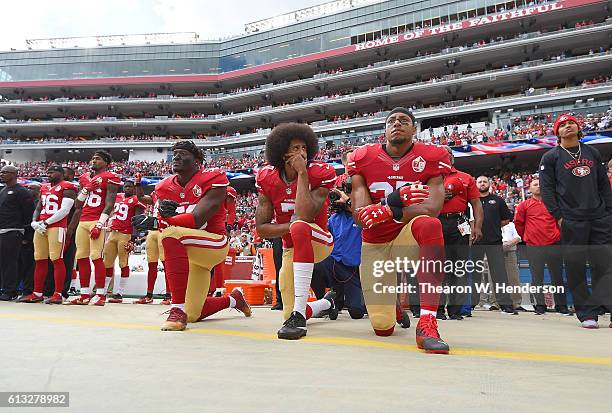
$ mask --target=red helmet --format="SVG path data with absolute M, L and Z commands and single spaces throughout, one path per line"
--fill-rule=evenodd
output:
M 462 180 L 457 177 L 452 177 L 445 180 L 444 185 L 445 190 L 449 191 L 454 196 L 461 194 L 465 191 L 465 189 Z

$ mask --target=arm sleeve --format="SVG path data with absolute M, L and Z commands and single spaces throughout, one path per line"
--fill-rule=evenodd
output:
M 524 235 L 525 227 L 525 211 L 524 204 L 522 201 L 517 207 L 515 212 L 514 221 L 515 227 L 518 234 L 521 238 L 522 239 Z
M 556 158 L 551 151 L 543 156 L 540 165 L 539 175 L 542 199 L 546 207 L 552 216 L 558 221 L 562 216 L 556 191 L 556 183 L 555 168 Z
M 74 199 L 68 198 L 63 198 L 61 205 L 59 210 L 55 212 L 52 216 L 47 219 L 46 222 L 49 225 L 60 221 L 69 214 L 70 210 L 71 210 L 74 203 Z

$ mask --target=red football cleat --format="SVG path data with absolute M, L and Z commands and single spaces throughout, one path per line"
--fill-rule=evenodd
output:
M 63 298 L 61 294 L 59 293 L 54 293 L 51 297 L 46 300 L 45 299 L 45 304 L 63 304 Z
M 171 303 L 171 298 L 164 298 L 160 303 L 160 305 L 170 305 Z
M 252 313 L 250 306 L 246 300 L 241 290 L 236 288 L 229 294 L 236 302 L 235 309 L 243 313 L 246 317 L 250 317 Z
M 419 319 L 416 330 L 416 339 L 417 347 L 429 353 L 448 354 L 449 350 L 449 346 L 440 337 L 437 326 L 437 321 L 435 316 L 430 314 L 426 315 L 422 315 Z
M 67 305 L 88 305 L 90 302 L 91 298 L 90 296 L 85 294 L 81 294 L 80 296 L 72 300 L 68 301 L 63 304 Z
M 91 299 L 90 304 L 97 306 L 104 306 L 106 302 L 106 295 L 102 294 L 97 294 Z
M 26 296 L 19 297 L 16 301 L 16 302 L 21 303 L 36 303 L 41 302 L 45 299 L 42 295 L 38 296 L 32 293 Z
M 153 298 L 145 296 L 133 302 L 135 304 L 152 304 L 153 302 Z
M 181 331 L 185 330 L 187 323 L 187 315 L 181 308 L 173 307 L 168 311 L 169 315 L 166 321 L 162 324 L 161 331 Z

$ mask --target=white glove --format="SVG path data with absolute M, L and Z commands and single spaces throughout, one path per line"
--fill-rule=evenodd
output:
M 31 223 L 31 227 L 37 232 L 41 234 L 44 234 L 46 231 L 46 226 L 43 221 L 34 221 Z

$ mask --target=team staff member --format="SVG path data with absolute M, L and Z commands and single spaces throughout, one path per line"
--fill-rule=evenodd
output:
M 452 167 L 450 173 L 444 177 L 445 200 L 441 211 L 438 217 L 442 224 L 445 246 L 446 259 L 454 262 L 467 261 L 469 257 L 469 243 L 471 238 L 472 243 L 479 241 L 482 237 L 483 211 L 479 194 L 474 177 L 469 174 L 457 170 L 454 166 L 454 156 L 450 147 L 446 147 Z M 446 319 L 444 309 L 447 297 L 448 301 L 446 307 L 450 320 L 462 320 L 461 310 L 466 298 L 465 294 L 456 292 L 446 297 L 443 292 L 440 296 L 437 318 Z M 445 274 L 444 284 L 455 287 L 463 287 L 467 285 L 467 276 L 459 277 L 452 272 Z M 465 215 L 468 208 L 468 203 L 472 206 L 474 218 L 474 229 L 470 229 L 469 218 Z
M 105 283 L 106 270 L 102 257 L 102 253 L 104 245 L 104 228 L 113 209 L 117 192 L 122 183 L 120 177 L 108 170 L 112 160 L 111 154 L 103 150 L 95 151 L 90 162 L 91 173 L 85 173 L 79 179 L 81 190 L 75 203 L 75 212 L 68 227 L 67 238 L 71 238 L 76 231 L 76 243 L 77 247 L 76 258 L 78 263 L 81 292 L 79 297 L 67 303 L 73 305 L 86 305 L 90 303 L 100 306 L 104 305 L 106 300 Z M 95 276 L 96 294 L 92 300 L 89 289 L 90 285 L 91 269 L 90 258 L 93 262 Z
M 17 183 L 17 168 L 11 165 L 6 165 L 0 171 L 0 180 L 5 186 L 0 192 L 0 286 L 1 290 L 0 301 L 13 301 L 17 296 L 17 289 L 18 275 L 17 266 L 23 238 L 25 231 L 25 227 L 30 225 L 35 206 L 31 192 Z
M 508 285 L 508 279 L 506 271 L 502 246 L 502 233 L 501 228 L 509 223 L 513 217 L 504 200 L 497 195 L 490 193 L 490 179 L 485 176 L 479 176 L 476 182 L 480 195 L 480 200 L 484 215 L 482 227 L 482 239 L 474 244 L 472 250 L 472 259 L 476 262 L 487 257 L 491 279 L 494 285 L 491 286 L 502 311 L 509 314 L 519 314 L 514 310 L 509 294 L 495 291 L 495 285 Z M 472 308 L 479 303 L 479 293 L 475 286 L 482 280 L 482 273 L 474 271 L 472 285 Z
M 563 292 L 554 293 L 555 308 L 558 312 L 566 315 L 570 315 L 568 310 L 563 277 L 563 261 L 559 244 L 561 235 L 556 221 L 548 211 L 542 200 L 539 179 L 535 178 L 530 182 L 529 187 L 532 197 L 518 204 L 515 211 L 514 221 L 517 232 L 526 244 L 525 251 L 528 259 L 533 286 L 544 286 L 544 269 L 547 265 L 550 274 L 552 285 L 563 288 Z M 543 293 L 534 293 L 535 301 L 535 312 L 539 315 L 546 313 L 546 307 Z
M 598 328 L 598 315 L 602 306 L 612 311 L 612 274 L 610 244 L 612 244 L 612 193 L 601 154 L 594 147 L 580 143 L 582 135 L 577 119 L 573 116 L 564 113 L 556 119 L 553 129 L 558 138 L 559 145 L 547 152 L 542 158 L 540 165 L 540 173 L 542 197 L 547 209 L 557 222 L 560 228 L 569 287 L 573 297 L 577 316 L 583 328 Z M 586 259 L 591 263 L 592 275 L 592 293 L 589 293 L 586 277 Z
M 72 183 L 64 180 L 64 169 L 58 165 L 51 165 L 47 171 L 49 182 L 41 187 L 41 196 L 34 214 L 31 225 L 35 232 L 34 237 L 34 252 L 35 268 L 33 293 L 17 300 L 26 303 L 34 303 L 43 301 L 43 290 L 49 267 L 49 259 L 53 266 L 53 270 L 55 291 L 51 297 L 44 302 L 48 304 L 62 304 L 63 300 L 62 293 L 66 271 L 63 254 L 65 246 L 66 229 L 68 221 L 68 215 L 72 208 L 78 187 Z

